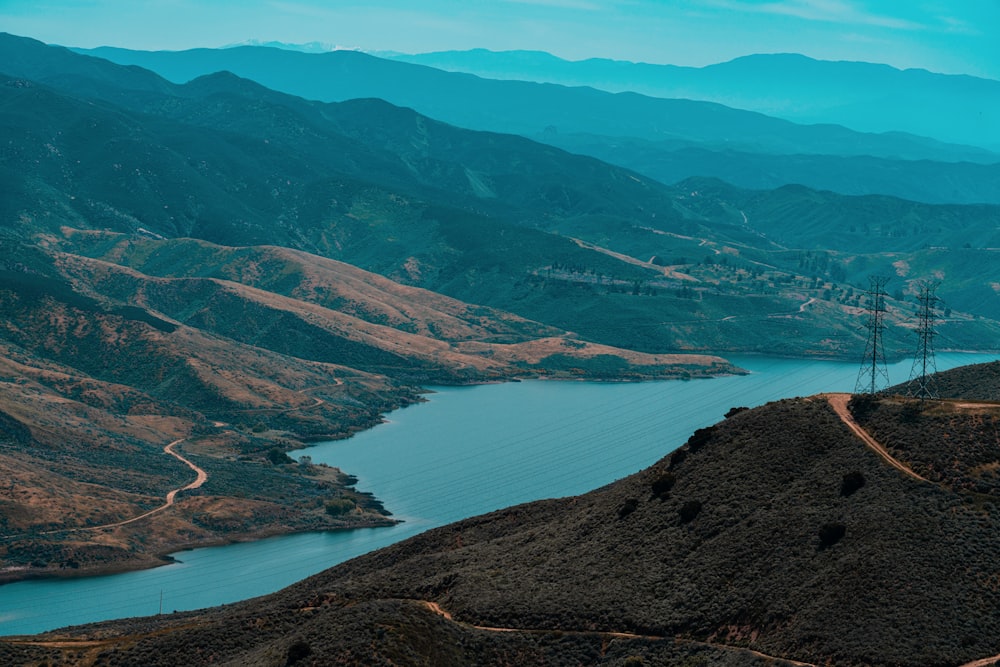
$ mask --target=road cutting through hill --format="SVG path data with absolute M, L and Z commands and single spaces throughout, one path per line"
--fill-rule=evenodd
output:
M 871 449 L 891 466 L 906 475 L 919 481 L 931 483 L 928 479 L 924 478 L 896 459 L 877 441 L 872 437 L 855 421 L 848 408 L 848 402 L 850 398 L 850 394 L 839 393 L 835 394 L 831 393 L 824 396 L 845 425 L 853 432 Z
M 567 630 L 559 628 L 517 628 L 484 626 L 476 625 L 455 620 L 452 614 L 441 607 L 439 603 L 427 600 L 416 600 L 418 604 L 449 621 L 472 629 L 489 632 L 506 633 L 548 634 L 557 633 L 564 635 L 596 636 L 611 639 L 628 639 L 652 641 L 672 641 L 678 644 L 691 644 L 747 654 L 769 661 L 781 661 L 799 667 L 819 667 L 813 663 L 802 662 L 787 658 L 768 655 L 748 648 L 712 642 L 708 642 L 678 637 L 655 635 L 646 635 L 624 632 L 589 630 Z
M 141 520 L 165 510 L 174 504 L 178 493 L 199 488 L 208 480 L 207 472 L 173 449 L 186 439 L 182 438 L 172 442 L 165 446 L 163 451 L 190 467 L 196 474 L 196 480 L 182 487 L 169 491 L 166 496 L 164 504 L 135 517 L 120 521 L 101 525 L 62 529 L 40 533 L 44 535 L 75 532 L 94 531 L 124 526 Z
M 173 449 L 186 439 L 182 438 L 174 441 L 164 447 L 164 452 L 176 458 L 189 467 L 196 473 L 196 479 L 187 485 L 171 491 L 167 493 L 164 504 L 141 515 L 122 521 L 104 525 L 86 528 L 86 530 L 96 530 L 124 526 L 164 511 L 175 503 L 176 495 L 181 492 L 200 488 L 208 479 L 207 472 Z

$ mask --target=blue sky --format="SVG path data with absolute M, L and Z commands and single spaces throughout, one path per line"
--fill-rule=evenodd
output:
M 859 60 L 1000 79 L 1000 0 L 370 0 L 0 0 L 0 30 L 52 43 L 85 47 L 108 45 L 142 49 L 177 49 L 220 46 L 252 39 L 301 43 L 314 41 L 350 48 L 415 52 L 471 48 L 544 50 L 569 59 L 593 57 L 699 66 L 753 53 L 795 52 L 827 60 Z

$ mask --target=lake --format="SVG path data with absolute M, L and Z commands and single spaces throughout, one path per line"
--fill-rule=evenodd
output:
M 854 389 L 859 366 L 855 363 L 751 358 L 732 358 L 751 375 L 698 380 L 622 383 L 536 381 L 435 389 L 428 401 L 390 413 L 386 423 L 346 440 L 324 443 L 292 453 L 337 466 L 359 478 L 357 488 L 374 493 L 404 523 L 388 528 L 292 535 L 174 554 L 178 562 L 150 570 L 97 577 L 19 582 L 0 586 L 0 635 L 35 633 L 73 624 L 213 606 L 272 592 L 347 559 L 387 545 L 427 529 L 514 504 L 586 492 L 647 467 L 684 443 L 694 429 L 716 423 L 733 406 L 753 407 L 780 398 Z M 938 353 L 938 369 L 999 359 L 998 355 Z M 895 384 L 908 379 L 910 360 L 889 366 L 890 379 Z

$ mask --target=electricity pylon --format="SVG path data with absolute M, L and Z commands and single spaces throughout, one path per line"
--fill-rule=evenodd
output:
M 889 386 L 888 372 L 884 354 L 883 335 L 885 327 L 884 318 L 886 310 L 885 297 L 885 287 L 890 277 L 871 276 L 868 297 L 868 312 L 865 325 L 868 331 L 866 348 L 855 389 L 855 394 L 868 394 L 875 395 Z
M 936 317 L 936 306 L 938 299 L 935 294 L 938 283 L 925 281 L 920 284 L 917 334 L 919 338 L 918 346 L 907 386 L 907 392 L 908 396 L 924 399 L 938 398 L 934 378 L 937 368 L 934 354 L 933 341 L 935 335 L 934 324 Z

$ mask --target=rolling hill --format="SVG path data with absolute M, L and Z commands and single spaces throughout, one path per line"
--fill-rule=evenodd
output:
M 0 643 L 10 661 L 56 660 L 85 650 L 95 664 L 305 664 L 333 662 L 467 664 L 658 664 L 935 665 L 984 664 L 998 652 L 994 555 L 997 547 L 996 482 L 982 462 L 996 460 L 996 402 L 974 403 L 965 393 L 998 384 L 996 363 L 948 372 L 942 378 L 959 400 L 921 401 L 889 397 L 852 401 L 849 415 L 846 395 L 786 399 L 751 410 L 734 408 L 723 422 L 694 433 L 685 444 L 648 469 L 582 496 L 529 503 L 445 526 L 340 565 L 272 595 L 215 609 L 83 626 Z M 856 419 L 885 444 L 898 469 L 853 432 Z

